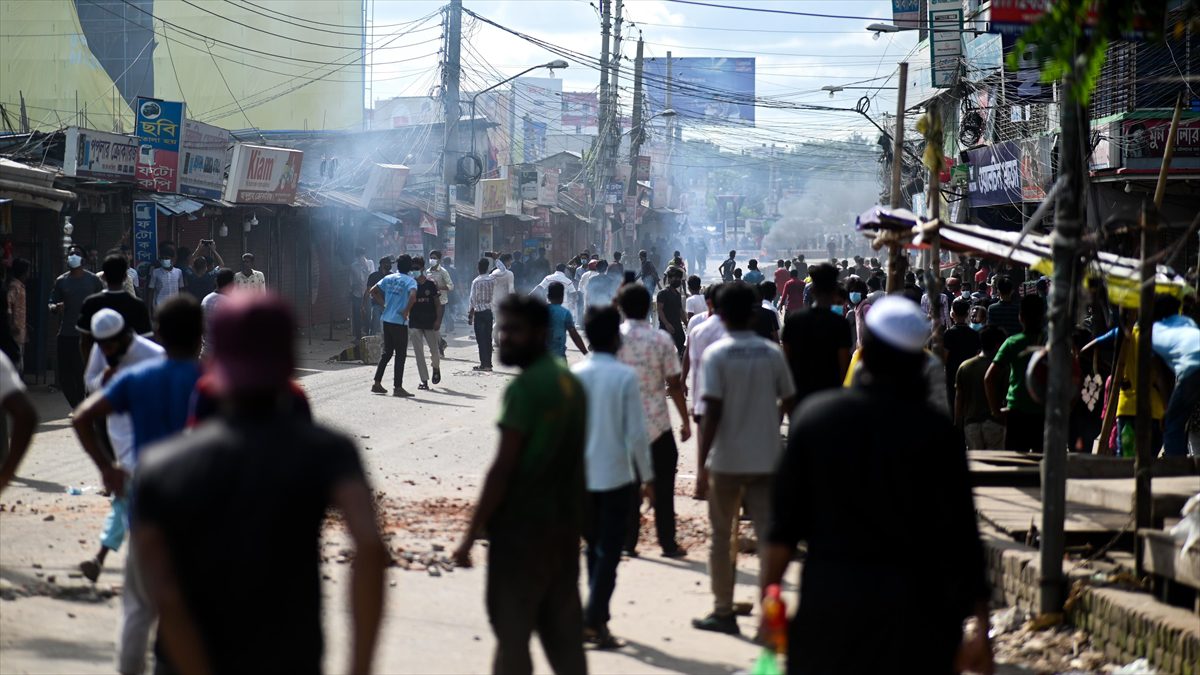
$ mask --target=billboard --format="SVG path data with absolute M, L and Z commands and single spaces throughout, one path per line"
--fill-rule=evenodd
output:
M 291 204 L 294 200 L 300 174 L 303 151 L 239 143 L 234 146 L 227 184 L 224 195 L 224 200 L 237 203 Z
M 592 92 L 563 92 L 562 97 L 562 125 L 565 133 L 584 133 L 588 130 L 598 129 L 599 123 L 598 108 L 599 110 L 598 93 Z
M 157 204 L 153 201 L 133 201 L 133 221 L 134 264 L 139 265 L 143 263 L 151 264 L 155 263 L 157 252 Z
M 1125 120 L 1121 124 L 1124 143 L 1124 166 L 1128 169 L 1152 170 L 1161 167 L 1165 151 L 1171 120 L 1166 117 L 1157 118 Z M 1181 119 L 1177 134 L 1172 169 L 1195 168 L 1200 165 L 1200 118 Z
M 184 107 L 183 102 L 165 101 L 138 96 L 136 108 L 136 125 L 135 132 L 140 146 L 136 168 L 136 183 L 141 189 L 159 192 L 178 192 L 179 154 L 183 129 Z
M 506 206 L 508 187 L 508 178 L 503 178 L 480 180 L 476 185 L 476 210 L 479 218 L 486 218 L 504 215 Z
M 369 209 L 388 209 L 398 207 L 410 171 L 407 166 L 398 164 L 380 164 L 376 163 L 371 168 L 362 199 L 364 206 Z
M 969 150 L 969 169 L 968 190 L 972 207 L 1020 204 L 1023 200 L 1023 193 L 1020 166 L 1020 146 L 1015 142 L 1005 142 Z
M 688 118 L 698 120 L 755 122 L 755 58 L 671 57 L 670 64 L 671 109 Z M 644 72 L 644 86 L 652 115 L 667 109 L 668 62 L 665 58 L 645 59 Z
M 179 192 L 183 194 L 219 200 L 224 189 L 226 172 L 229 167 L 233 143 L 230 131 L 189 119 L 185 119 L 180 169 Z
M 537 194 L 537 203 L 540 205 L 551 206 L 557 206 L 559 175 L 560 170 L 556 169 L 544 169 L 539 172 L 540 173 Z
M 534 121 L 544 124 L 546 133 L 558 134 L 562 132 L 563 103 L 562 80 L 554 78 L 521 77 L 512 82 L 512 112 L 515 123 L 527 117 Z
M 72 177 L 85 177 L 112 180 L 133 181 L 139 152 L 137 139 L 129 136 L 108 133 L 75 127 L 69 127 L 65 133 L 64 164 L 64 175 Z
M 922 13 L 921 0 L 892 0 L 892 9 L 893 13 L 892 22 L 893 24 L 902 28 L 911 28 L 919 26 Z

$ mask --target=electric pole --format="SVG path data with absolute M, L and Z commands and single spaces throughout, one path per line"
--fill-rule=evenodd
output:
M 599 236 L 598 241 L 603 241 L 604 212 L 607 194 L 607 170 L 609 165 L 606 155 L 608 145 L 607 134 L 610 121 L 609 82 L 609 66 L 610 0 L 600 0 L 602 40 L 600 62 L 600 82 L 598 99 L 599 111 L 597 135 L 593 143 L 592 172 L 593 178 L 591 215 L 593 231 L 592 236 Z
M 637 43 L 634 73 L 634 87 L 632 107 L 632 127 L 630 141 L 630 179 L 627 194 L 636 197 L 632 208 L 627 210 L 626 217 L 627 224 L 625 231 L 631 234 L 633 242 L 637 240 L 637 211 L 638 207 L 636 198 L 638 194 L 638 160 L 642 143 L 644 139 L 644 122 L 642 101 L 643 81 L 643 42 L 640 37 Z M 622 243 L 628 246 L 628 241 Z
M 446 27 L 446 58 L 443 68 L 444 85 L 443 92 L 444 133 L 443 144 L 443 179 L 446 194 L 444 198 L 445 218 L 449 223 L 451 216 L 452 201 L 450 197 L 451 189 L 457 182 L 457 163 L 461 154 L 458 143 L 458 125 L 460 117 L 460 78 L 461 74 L 460 53 L 462 6 L 462 0 L 450 0 L 447 10 Z M 474 125 L 473 118 L 470 123 Z
M 620 104 L 619 77 L 620 73 L 623 5 L 623 0 L 612 0 L 616 8 L 616 14 L 612 24 L 613 44 L 610 54 L 611 75 L 609 89 L 609 114 L 611 122 L 609 128 L 610 132 L 606 140 L 609 145 L 606 155 L 607 165 L 605 170 L 606 184 L 614 181 L 617 175 L 616 169 L 622 132 L 620 124 Z M 600 245 L 611 236 L 612 228 L 606 217 L 604 230 L 597 241 Z M 614 214 L 621 208 L 621 204 L 613 204 Z
M 1064 183 L 1055 204 L 1055 230 L 1052 239 L 1053 276 L 1048 311 L 1048 362 L 1041 484 L 1042 488 L 1042 536 L 1040 548 L 1039 612 L 1043 615 L 1058 615 L 1063 611 L 1066 590 L 1063 570 L 1067 456 L 1067 433 L 1072 384 L 1073 357 L 1070 336 L 1074 321 L 1071 312 L 1078 276 L 1078 253 L 1082 231 L 1083 180 L 1087 173 L 1083 161 L 1083 126 L 1088 119 L 1086 111 L 1072 93 L 1078 77 L 1078 63 L 1064 77 L 1061 90 L 1067 94 L 1061 107 L 1060 178 Z

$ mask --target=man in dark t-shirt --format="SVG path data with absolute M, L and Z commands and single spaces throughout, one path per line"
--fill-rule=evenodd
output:
M 425 347 L 428 346 L 433 373 L 431 382 L 436 385 L 441 382 L 440 363 L 440 331 L 444 307 L 440 302 L 440 294 L 436 282 L 424 273 L 424 261 L 418 258 L 414 268 L 420 270 L 417 282 L 414 304 L 409 317 L 409 335 L 418 369 L 420 381 L 418 390 L 428 390 L 429 375 L 425 358 Z
M 128 270 L 128 263 L 124 257 L 119 255 L 109 255 L 101 265 L 107 287 L 104 291 L 88 296 L 81 305 L 75 328 L 81 337 L 81 348 L 84 354 L 89 354 L 93 341 L 91 335 L 91 319 L 100 309 L 109 308 L 118 312 L 124 320 L 126 325 L 139 335 L 148 336 L 153 333 L 150 314 L 144 302 L 125 291 L 123 286 Z
M 849 365 L 851 346 L 850 326 L 846 319 L 837 312 L 843 307 L 834 301 L 838 289 L 836 268 L 827 263 L 817 263 L 809 268 L 814 306 L 788 313 L 785 320 L 781 337 L 782 345 L 790 367 L 795 385 L 797 402 L 818 391 L 841 386 Z
M 320 672 L 322 647 L 319 539 L 327 508 L 338 507 L 355 545 L 352 658 L 351 672 L 369 672 L 382 611 L 383 575 L 388 555 L 377 530 L 373 499 L 355 448 L 346 437 L 311 423 L 276 405 L 279 397 L 286 394 L 294 364 L 295 322 L 283 301 L 265 295 L 231 296 L 213 320 L 211 373 L 222 400 L 223 416 L 198 426 L 190 435 L 171 437 L 143 455 L 135 481 L 131 530 L 141 556 L 148 588 L 161 612 L 160 629 L 167 662 L 212 672 Z
M 965 298 L 956 298 L 951 305 L 951 315 L 952 325 L 943 335 L 943 344 L 945 351 L 945 369 L 950 410 L 954 411 L 956 393 L 955 386 L 956 376 L 960 365 L 977 354 L 980 348 L 979 334 L 966 324 L 971 303 Z
M 368 275 L 362 301 L 365 307 L 364 313 L 369 312 L 369 322 L 363 334 L 368 335 L 375 335 L 381 332 L 381 317 L 383 308 L 371 301 L 369 295 L 369 289 L 373 288 L 386 276 L 391 274 L 393 261 L 389 255 L 379 259 L 377 270 Z
M 681 290 L 683 279 L 683 271 L 679 268 L 671 268 L 667 274 L 668 287 L 657 294 L 657 299 L 659 327 L 671 335 L 679 356 L 682 358 L 685 342 L 684 314 Z

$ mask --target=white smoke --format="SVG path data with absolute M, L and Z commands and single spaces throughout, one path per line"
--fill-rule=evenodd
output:
M 861 237 L 854 230 L 854 217 L 878 202 L 879 186 L 875 180 L 856 178 L 820 178 L 811 178 L 800 193 L 781 199 L 778 209 L 781 215 L 764 238 L 764 246 L 768 251 L 806 249 L 813 248 L 811 242 L 817 235 L 837 235 L 841 250 L 841 236 L 849 233 L 857 245 Z

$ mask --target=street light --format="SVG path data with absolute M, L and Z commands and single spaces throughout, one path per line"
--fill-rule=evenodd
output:
M 516 79 L 532 71 L 542 68 L 550 69 L 552 76 L 554 70 L 566 69 L 570 66 L 567 61 L 560 59 L 530 67 L 510 77 L 484 89 L 474 94 L 471 100 L 471 151 L 469 155 L 478 165 L 481 175 L 483 166 L 482 162 L 475 153 L 475 123 L 477 99 L 481 95 L 495 89 Z
M 829 92 L 830 98 L 833 98 L 835 93 L 850 89 L 865 90 L 882 90 L 886 89 L 895 90 L 897 87 L 881 86 L 858 86 L 836 85 L 825 85 L 820 90 Z
M 647 124 L 654 119 L 659 117 L 666 118 L 673 118 L 678 114 L 673 108 L 667 108 L 641 121 L 641 125 L 638 127 L 632 127 L 621 134 L 622 136 L 630 134 L 636 130 L 640 130 Z
M 922 27 L 916 26 L 907 26 L 903 27 L 885 23 L 872 23 L 867 26 L 866 30 L 874 33 L 874 39 L 878 40 L 883 33 L 896 33 L 902 31 L 925 30 L 932 33 L 941 32 L 970 33 L 974 35 L 988 34 L 987 30 L 981 30 L 965 28 L 936 28 L 930 25 Z

